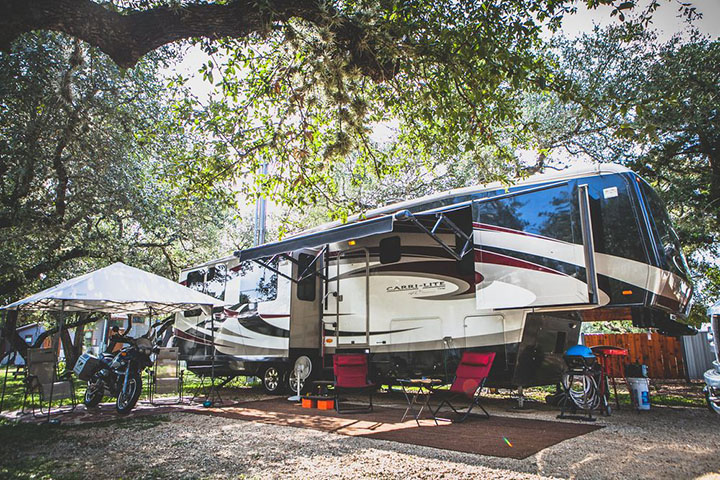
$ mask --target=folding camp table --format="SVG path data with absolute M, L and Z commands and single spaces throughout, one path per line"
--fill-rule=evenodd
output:
M 438 424 L 437 419 L 432 412 L 429 402 L 435 387 L 444 384 L 440 379 L 398 379 L 397 381 L 401 386 L 408 405 L 402 417 L 401 422 L 403 422 L 409 413 L 412 413 L 419 427 L 419 419 L 424 408 L 427 408 L 436 424 Z M 413 407 L 419 403 L 420 408 L 416 413 L 412 412 Z

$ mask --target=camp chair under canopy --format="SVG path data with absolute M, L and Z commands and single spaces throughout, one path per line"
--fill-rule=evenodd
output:
M 474 406 L 480 407 L 488 419 L 490 416 L 480 402 L 480 393 L 486 381 L 493 363 L 495 356 L 494 352 L 485 353 L 465 351 L 457 368 L 455 378 L 449 391 L 451 396 L 442 400 L 433 414 L 435 417 L 443 405 L 446 404 L 458 415 L 463 415 L 455 422 L 462 422 L 469 416 Z M 464 398 L 469 401 L 467 412 L 461 414 L 458 410 L 451 402 Z
M 164 399 L 163 404 L 178 403 L 182 402 L 183 388 L 183 373 L 180 369 L 179 352 L 179 347 L 162 347 L 157 351 L 153 367 L 149 372 L 150 379 L 149 386 L 150 384 L 149 395 L 151 404 L 155 405 L 160 404 L 156 395 L 177 394 L 177 400 L 173 402 Z
M 334 373 L 335 379 L 334 385 L 335 399 L 335 408 L 338 413 L 359 412 L 372 412 L 373 408 L 372 399 L 372 394 L 378 387 L 368 379 L 368 359 L 366 354 L 336 354 L 333 358 Z M 369 405 L 367 406 L 342 408 L 340 394 L 345 392 L 367 393 L 369 396 Z
M 47 404 L 47 414 L 51 410 L 53 401 L 71 398 L 73 411 L 77 403 L 72 380 L 69 372 L 61 376 L 57 375 L 57 360 L 54 348 L 32 348 L 27 350 L 25 388 L 23 399 L 22 411 L 23 413 L 29 396 L 32 414 L 35 414 L 36 397 L 41 414 L 46 415 L 42 408 Z

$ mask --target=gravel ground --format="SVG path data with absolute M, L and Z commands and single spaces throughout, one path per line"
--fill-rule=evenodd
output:
M 620 411 L 597 422 L 606 428 L 555 445 L 523 460 L 474 455 L 373 439 L 345 436 L 317 431 L 182 413 L 76 428 L 56 428 L 60 438 L 46 445 L 34 445 L 31 440 L 7 442 L 0 438 L 0 464 L 31 458 L 51 464 L 56 477 L 68 476 L 86 478 L 375 478 L 578 478 L 720 478 L 720 417 L 704 409 L 655 407 L 649 412 Z M 523 411 L 513 410 L 511 400 L 489 404 L 490 414 L 554 420 L 557 412 L 540 407 Z M 377 404 L 399 403 L 402 398 L 381 396 Z M 258 398 L 256 392 L 248 392 L 244 399 Z

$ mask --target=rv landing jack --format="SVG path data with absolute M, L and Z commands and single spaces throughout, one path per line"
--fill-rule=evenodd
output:
M 523 386 L 518 386 L 517 390 L 518 392 L 517 400 L 517 404 L 513 409 L 521 410 L 525 408 L 525 399 Z

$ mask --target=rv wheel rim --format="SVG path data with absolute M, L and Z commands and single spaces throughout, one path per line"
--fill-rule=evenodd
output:
M 279 373 L 277 369 L 273 367 L 266 370 L 263 380 L 267 389 L 272 391 L 278 388 L 279 382 Z

